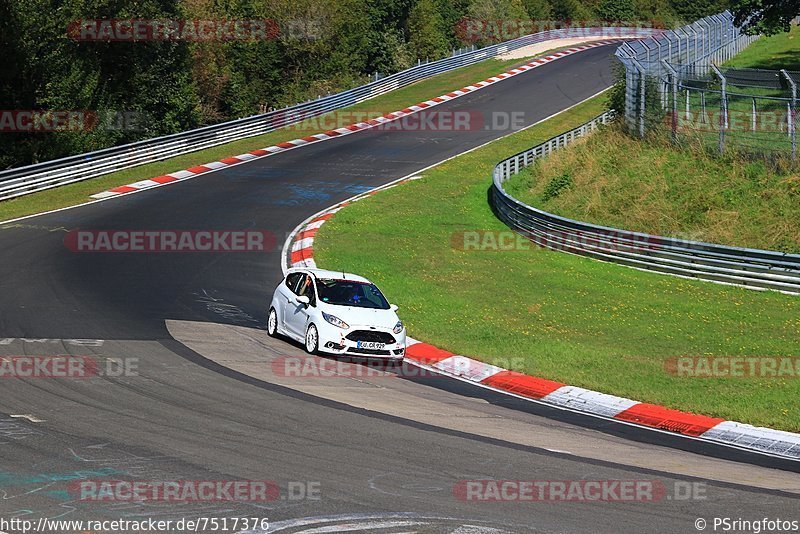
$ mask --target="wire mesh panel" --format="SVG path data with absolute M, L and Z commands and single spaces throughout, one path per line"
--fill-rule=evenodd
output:
M 625 119 L 627 128 L 643 137 L 648 132 L 659 132 L 666 122 L 675 134 L 675 120 L 679 117 L 673 108 L 678 109 L 677 99 L 684 98 L 682 105 L 692 111 L 698 106 L 702 109 L 708 109 L 705 100 L 715 100 L 711 93 L 700 97 L 701 102 L 695 102 L 698 98 L 693 92 L 713 91 L 719 83 L 714 71 L 715 65 L 727 61 L 759 37 L 743 34 L 734 24 L 734 19 L 729 11 L 720 14 L 709 16 L 684 27 L 621 46 L 615 54 L 626 69 Z M 764 96 L 781 96 L 774 92 L 783 90 L 782 81 L 769 72 L 739 69 L 731 75 L 731 85 L 738 87 L 757 86 Z
M 665 84 L 668 90 L 666 120 L 658 126 L 668 126 L 674 139 L 679 140 L 689 139 L 710 148 L 723 152 L 730 150 L 751 155 L 773 158 L 796 158 L 796 95 L 792 72 L 748 69 L 712 69 L 712 74 L 703 76 L 689 66 L 675 66 L 675 72 Z

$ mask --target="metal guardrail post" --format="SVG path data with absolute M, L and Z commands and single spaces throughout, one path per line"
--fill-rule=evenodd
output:
M 725 131 L 728 127 L 727 102 L 727 81 L 724 75 L 716 65 L 712 64 L 711 68 L 721 81 L 721 96 L 720 109 L 721 115 L 719 121 L 719 145 L 718 149 L 720 154 L 724 153 L 725 141 Z
M 646 70 L 636 59 L 631 58 L 632 63 L 634 64 L 638 72 L 638 84 L 637 89 L 639 94 L 638 97 L 638 129 L 639 137 L 643 138 L 645 134 L 646 92 Z
M 792 97 L 789 106 L 789 112 L 787 117 L 789 132 L 791 140 L 791 147 L 792 161 L 796 160 L 797 154 L 796 127 L 796 119 L 797 109 L 796 105 L 797 95 L 797 87 L 795 82 L 791 75 L 787 71 L 782 69 L 781 73 L 787 80 L 791 88 Z
M 677 103 L 678 81 L 676 70 L 665 60 L 663 62 L 664 67 L 669 71 L 670 84 L 672 89 L 671 132 L 672 141 L 677 143 L 677 126 L 678 122 L 677 111 Z

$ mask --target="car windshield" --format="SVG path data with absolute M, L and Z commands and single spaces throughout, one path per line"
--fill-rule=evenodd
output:
M 365 308 L 382 309 L 389 309 L 390 305 L 377 287 L 372 283 L 345 280 L 323 279 L 317 279 L 317 290 L 319 298 L 322 302 L 333 305 L 350 306 Z

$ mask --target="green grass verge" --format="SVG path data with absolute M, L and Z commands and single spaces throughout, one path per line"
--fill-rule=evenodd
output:
M 604 97 L 598 97 L 532 128 L 442 164 L 424 173 L 423 178 L 349 205 L 322 227 L 315 242 L 315 257 L 323 268 L 354 271 L 374 279 L 399 309 L 413 336 L 451 351 L 510 366 L 516 370 L 604 392 L 754 424 L 795 431 L 800 430 L 800 414 L 797 409 L 800 379 L 683 379 L 665 371 L 665 361 L 674 356 L 800 356 L 800 299 L 775 293 L 752 291 L 648 273 L 560 253 L 537 249 L 500 252 L 462 250 L 453 244 L 464 230 L 507 231 L 489 210 L 486 194 L 495 162 L 588 120 L 604 109 Z
M 744 50 L 724 65 L 729 67 L 766 69 L 775 70 L 785 69 L 790 70 L 800 70 L 800 27 L 793 25 L 789 33 L 782 33 L 767 37 L 763 37 L 750 45 Z
M 759 161 L 749 161 L 731 156 L 723 157 L 712 156 L 691 142 L 681 149 L 668 142 L 635 140 L 613 126 L 599 134 L 593 135 L 567 149 L 555 153 L 515 176 L 505 185 L 510 194 L 529 204 L 562 216 L 619 228 L 717 243 L 798 253 L 800 249 L 800 175 L 791 171 L 780 171 Z
M 199 165 L 323 131 L 318 126 L 331 114 L 308 122 L 261 135 L 169 159 L 108 174 L 98 178 L 80 182 L 6 201 L 0 202 L 0 221 L 24 216 L 74 205 L 91 200 L 90 195 L 118 186 L 182 170 L 192 166 Z M 523 59 L 498 60 L 489 59 L 479 63 L 435 76 L 336 112 L 365 113 L 367 118 L 398 110 L 490 77 L 527 61 Z M 556 48 L 539 54 L 544 55 L 560 48 Z M 347 125 L 337 123 L 336 128 Z

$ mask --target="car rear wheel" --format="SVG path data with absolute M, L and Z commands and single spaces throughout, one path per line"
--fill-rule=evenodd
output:
M 315 354 L 318 350 L 319 338 L 317 329 L 315 325 L 311 324 L 308 328 L 305 338 L 305 347 L 306 351 L 310 354 Z
M 267 324 L 267 332 L 269 336 L 273 337 L 277 337 L 277 324 L 278 322 L 276 310 L 274 308 L 270 308 Z

